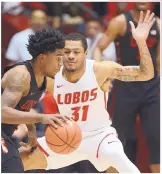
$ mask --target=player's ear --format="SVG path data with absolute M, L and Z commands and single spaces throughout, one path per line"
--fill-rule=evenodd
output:
M 45 56 L 44 54 L 40 54 L 39 57 L 41 60 L 44 60 Z
M 85 52 L 86 57 L 88 54 L 88 48 Z
M 40 63 L 44 64 L 45 56 L 44 54 L 40 54 L 39 57 Z

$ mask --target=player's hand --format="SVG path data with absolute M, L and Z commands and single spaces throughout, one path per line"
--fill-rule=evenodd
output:
M 30 154 L 31 153 L 31 149 L 33 148 L 29 147 L 21 146 L 18 150 L 21 156 L 25 156 L 24 155 L 26 156 Z
M 143 10 L 142 12 L 141 10 L 140 15 L 137 27 L 135 28 L 134 24 L 131 20 L 130 23 L 132 31 L 133 38 L 137 41 L 135 42 L 146 41 L 147 38 L 150 30 L 154 23 L 155 22 L 154 13 L 150 13 L 150 11 L 148 10 L 144 18 Z
M 54 128 L 58 128 L 58 126 L 62 126 L 61 127 L 65 124 L 63 123 L 68 123 L 68 121 L 72 121 L 72 119 L 70 117 L 61 115 L 59 114 L 45 114 L 42 119 L 42 123 L 45 124 L 49 124 L 53 126 Z
M 34 148 L 38 145 L 37 144 L 36 129 L 35 124 L 30 124 L 26 125 L 28 129 L 28 139 L 29 139 L 28 143 L 26 143 L 20 142 L 20 144 L 21 146 Z

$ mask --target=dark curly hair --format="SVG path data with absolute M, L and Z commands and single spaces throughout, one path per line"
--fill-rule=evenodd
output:
M 63 36 L 58 30 L 50 29 L 44 29 L 41 31 L 39 31 L 34 34 L 30 35 L 28 40 L 29 42 L 27 46 L 27 49 L 32 56 L 34 58 L 35 58 L 41 54 L 50 52 L 54 52 L 57 48 L 60 49 L 64 48 L 65 44 L 63 37 Z
M 84 49 L 84 51 L 86 51 L 88 46 L 87 47 L 87 42 L 86 38 L 82 35 L 78 33 L 71 33 L 69 34 L 64 36 L 64 40 L 66 41 L 67 40 L 77 41 L 81 41 L 82 45 Z

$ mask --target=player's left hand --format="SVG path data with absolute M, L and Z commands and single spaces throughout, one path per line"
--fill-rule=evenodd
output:
M 137 27 L 135 28 L 134 24 L 131 20 L 130 23 L 132 31 L 133 38 L 137 41 L 136 42 L 146 41 L 147 38 L 150 30 L 154 23 L 155 22 L 154 13 L 150 13 L 150 11 L 148 10 L 144 18 L 143 10 L 142 12 L 141 10 L 140 15 Z
M 24 155 L 26 156 L 30 154 L 31 153 L 31 149 L 33 148 L 29 147 L 21 146 L 18 150 L 21 156 Z
M 37 146 L 37 137 L 28 137 L 29 139 L 28 143 L 26 143 L 20 142 L 20 146 L 29 147 L 33 148 Z
M 28 131 L 28 139 L 29 139 L 28 143 L 26 143 L 20 142 L 21 147 L 22 146 L 29 147 L 33 148 L 37 146 L 37 141 L 36 132 L 36 128 L 34 124 L 29 124 L 31 125 L 27 125 Z

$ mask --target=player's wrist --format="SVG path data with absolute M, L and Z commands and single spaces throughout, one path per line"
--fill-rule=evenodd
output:
M 38 114 L 37 121 L 38 122 L 43 122 L 45 115 L 46 114 Z
M 144 46 L 142 45 L 147 45 L 146 40 L 136 40 L 138 46 L 142 46 L 140 45 Z

